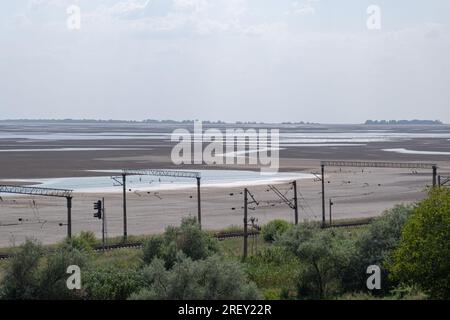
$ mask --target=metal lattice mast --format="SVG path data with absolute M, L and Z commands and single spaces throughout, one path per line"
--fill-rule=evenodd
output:
M 361 167 L 384 168 L 396 168 L 419 169 L 432 169 L 432 184 L 434 188 L 437 184 L 437 164 L 433 163 L 413 162 L 391 162 L 369 161 L 345 161 L 340 160 L 336 161 L 320 161 L 321 169 L 322 195 L 322 227 L 325 227 L 325 191 L 324 174 L 325 166 L 342 167 Z
M 127 216 L 126 193 L 126 176 L 131 175 L 137 175 L 160 176 L 164 177 L 185 178 L 189 178 L 196 179 L 197 187 L 197 197 L 198 217 L 197 217 L 199 226 L 201 229 L 201 173 L 194 171 L 169 170 L 161 169 L 122 169 L 121 177 L 112 177 L 112 179 L 122 186 L 123 192 L 123 225 L 124 229 L 123 232 L 124 241 L 128 240 L 127 239 Z
M 72 201 L 72 194 L 73 190 L 65 189 L 45 188 L 37 187 L 29 186 L 31 187 L 20 186 L 4 185 L 0 185 L 0 193 L 20 194 L 41 196 L 66 198 L 67 216 L 67 237 L 71 239 L 72 233 L 72 221 L 71 217 Z

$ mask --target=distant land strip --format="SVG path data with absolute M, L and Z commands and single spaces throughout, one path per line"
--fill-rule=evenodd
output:
M 169 119 L 163 120 L 150 119 L 140 120 L 129 120 L 111 119 L 107 120 L 103 119 L 0 119 L 0 122 L 21 123 L 27 122 L 30 123 L 97 123 L 132 123 L 165 124 L 193 124 L 196 120 L 173 120 Z M 300 121 L 298 122 L 286 122 L 272 123 L 252 121 L 243 121 L 227 122 L 219 120 L 215 121 L 205 120 L 200 121 L 204 124 L 271 124 L 298 125 L 300 124 L 311 125 L 319 124 L 317 123 Z
M 193 124 L 196 120 L 177 120 L 167 119 L 159 120 L 155 119 L 135 120 L 111 119 L 74 119 L 68 118 L 66 119 L 0 119 L 0 123 L 63 123 L 123 123 L 160 124 Z M 366 120 L 364 124 L 367 125 L 445 125 L 441 120 L 424 120 L 414 119 L 412 120 Z M 207 125 L 210 124 L 225 125 L 229 124 L 242 125 L 263 125 L 267 124 L 276 125 L 276 124 L 283 125 L 318 125 L 322 123 L 301 121 L 289 122 L 269 122 L 259 121 L 261 122 L 253 121 L 242 121 L 228 122 L 220 120 L 213 121 L 207 120 L 202 120 L 202 123 Z
M 412 120 L 368 120 L 364 123 L 367 125 L 441 125 L 444 123 L 439 120 L 421 120 L 416 119 Z

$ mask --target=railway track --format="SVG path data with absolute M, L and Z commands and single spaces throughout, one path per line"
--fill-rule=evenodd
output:
M 234 238 L 239 238 L 244 236 L 244 233 L 242 232 L 230 232 L 232 233 L 228 233 L 218 234 L 214 236 L 214 237 L 220 241 L 227 239 Z M 261 232 L 248 232 L 248 236 L 254 236 L 259 234 Z
M 104 247 L 103 246 L 99 246 L 94 249 L 96 251 L 105 251 L 124 248 L 134 248 L 138 249 L 143 247 L 143 242 L 133 242 L 134 243 L 108 245 Z M 239 238 L 244 236 L 243 232 L 232 232 L 230 233 L 225 233 L 214 235 L 214 237 L 220 241 L 233 238 Z M 259 234 L 259 232 L 248 232 L 248 237 L 254 236 Z
M 363 226 L 368 225 L 372 222 L 370 221 L 366 221 L 368 222 L 349 223 L 342 223 L 333 225 L 326 225 L 325 228 L 347 228 Z
M 127 243 L 120 243 L 116 244 L 108 245 L 104 247 L 100 245 L 94 248 L 94 251 L 99 252 L 109 251 L 119 249 L 127 248 L 138 249 L 143 247 L 143 242 L 139 242 Z M 340 223 L 332 225 L 326 225 L 325 228 L 349 228 L 362 226 L 370 224 L 371 221 L 365 221 L 367 222 L 349 223 Z M 236 238 L 240 238 L 244 236 L 243 232 L 231 232 L 227 233 L 220 233 L 213 236 L 220 241 L 228 239 Z M 12 257 L 12 255 L 0 254 L 0 261 L 8 259 Z M 261 232 L 248 232 L 248 237 L 254 236 L 259 234 Z
M 108 245 L 104 247 L 101 245 L 95 247 L 93 251 L 100 252 L 109 251 L 113 250 L 126 248 L 139 249 L 143 247 L 143 241 L 127 243 L 120 243 L 116 244 Z M 228 233 L 215 234 L 217 235 L 213 236 L 220 241 L 227 239 L 235 238 L 239 238 L 244 236 L 243 232 L 232 232 Z M 4 260 L 8 259 L 12 257 L 11 255 L 0 254 L 0 260 Z M 254 236 L 259 234 L 259 232 L 248 232 L 248 236 Z

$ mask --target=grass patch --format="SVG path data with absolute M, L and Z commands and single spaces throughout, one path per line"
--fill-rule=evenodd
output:
M 142 263 L 142 250 L 140 250 L 129 248 L 120 248 L 122 249 L 109 250 L 111 251 L 98 252 L 94 261 L 94 266 L 110 266 L 119 268 L 124 269 L 128 269 L 130 268 L 135 269 L 139 267 Z
M 223 240 L 219 242 L 220 250 L 226 257 L 232 258 L 241 259 L 243 255 L 243 238 L 242 237 L 238 238 L 231 238 Z M 262 238 L 259 234 L 258 236 L 249 236 L 248 241 L 248 256 L 252 256 L 272 245 L 262 240 Z

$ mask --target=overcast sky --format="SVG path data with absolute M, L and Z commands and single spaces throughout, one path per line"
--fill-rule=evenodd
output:
M 330 123 L 358 123 L 368 119 L 438 119 L 450 123 L 450 0 L 340 0 L 73 0 L 6 0 L 0 2 L 0 118 L 197 119 L 235 121 L 308 121 Z M 373 3 L 381 8 L 381 30 L 369 30 L 366 25 L 369 15 L 366 10 Z M 76 4 L 81 10 L 80 31 L 67 28 L 67 8 Z

